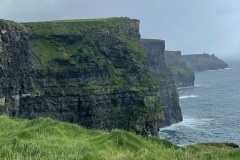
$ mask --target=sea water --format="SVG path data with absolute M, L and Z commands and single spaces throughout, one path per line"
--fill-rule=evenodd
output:
M 179 88 L 179 98 L 183 116 L 183 121 L 177 124 L 175 124 L 169 127 L 161 128 L 160 131 L 160 138 L 166 139 L 172 142 L 177 145 L 181 146 L 191 144 L 206 142 L 232 142 L 240 145 L 240 62 L 238 63 L 229 63 L 230 68 L 218 70 L 210 71 L 199 72 L 195 74 L 196 78 L 195 82 L 195 86 L 191 87 L 183 88 Z

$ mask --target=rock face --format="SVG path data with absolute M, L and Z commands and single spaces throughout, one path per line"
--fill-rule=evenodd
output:
M 109 19 L 80 20 L 43 22 L 20 24 L 1 20 L 0 23 L 0 81 L 1 85 L 0 90 L 0 113 L 16 117 L 30 118 L 47 117 L 75 123 L 83 125 L 89 128 L 107 130 L 118 128 L 133 131 L 143 135 L 151 134 L 156 135 L 159 127 L 162 125 L 168 125 L 178 122 L 182 120 L 181 113 L 178 103 L 178 98 L 172 74 L 166 67 L 164 59 L 164 42 L 160 41 L 156 45 L 149 47 L 153 50 L 148 54 L 153 55 L 148 62 L 153 63 L 151 73 L 158 77 L 157 80 L 158 86 L 148 74 L 147 55 L 140 46 L 139 21 L 134 19 L 122 18 L 111 18 Z M 152 58 L 154 57 L 158 58 L 156 62 Z M 159 91 L 158 85 L 162 87 Z
M 195 71 L 199 71 L 214 70 L 228 68 L 228 65 L 223 61 L 218 58 L 213 54 L 211 55 L 205 53 L 203 54 L 197 54 L 187 55 L 183 55 L 182 58 L 186 63 L 188 67 Z
M 185 87 L 194 86 L 195 76 L 194 72 L 189 68 L 188 68 L 186 64 L 182 59 L 181 51 L 165 51 L 165 57 L 167 65 L 173 72 L 175 80 L 177 87 Z
M 19 104 L 20 94 L 29 93 L 31 89 L 30 78 L 29 79 L 30 71 L 29 73 L 30 66 L 29 55 L 28 35 L 26 34 L 21 26 L 13 22 L 5 21 L 0 21 L 0 112 L 4 112 L 2 111 L 5 110 L 5 112 L 14 116 L 17 114 L 19 108 L 17 107 Z M 10 106 L 6 108 L 2 108 L 5 106 Z
M 161 125 L 166 126 L 182 121 L 182 116 L 181 109 L 179 105 L 179 98 L 176 87 L 173 74 L 171 70 L 167 67 L 165 59 L 165 41 L 161 40 L 146 39 L 142 39 L 141 42 L 142 46 L 147 53 L 148 55 L 148 63 L 150 72 L 155 81 L 158 85 L 159 87 L 158 98 L 162 104 L 164 109 L 164 121 Z

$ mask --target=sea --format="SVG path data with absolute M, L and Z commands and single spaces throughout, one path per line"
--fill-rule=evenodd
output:
M 184 88 L 178 88 L 179 94 L 180 105 L 182 110 L 183 117 L 183 121 L 174 125 L 160 129 L 160 138 L 168 140 L 177 145 L 181 146 L 199 143 L 212 142 L 232 142 L 240 146 L 240 62 L 228 62 L 229 68 L 225 69 L 215 70 L 211 70 L 200 72 L 195 73 L 195 86 Z

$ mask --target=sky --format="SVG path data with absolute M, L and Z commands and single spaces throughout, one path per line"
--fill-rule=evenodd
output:
M 69 19 L 97 18 L 116 17 L 127 17 L 141 20 L 140 21 L 140 30 L 142 38 L 146 38 L 161 39 L 165 40 L 167 50 L 181 50 L 183 54 L 199 54 L 205 52 L 210 54 L 214 54 L 218 57 L 224 59 L 240 59 L 240 0 L 0 0 L 0 19 L 6 19 L 20 22 L 39 21 Z

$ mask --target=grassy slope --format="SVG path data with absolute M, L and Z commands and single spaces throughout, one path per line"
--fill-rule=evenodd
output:
M 105 132 L 88 130 L 76 125 L 56 121 L 49 119 L 38 119 L 32 120 L 14 119 L 4 116 L 0 116 L 0 159 L 95 159 L 155 159 L 192 159 L 238 159 L 240 156 L 240 149 L 231 149 L 227 146 L 223 144 L 200 144 L 192 146 L 188 146 L 183 148 L 177 147 L 166 141 L 151 137 L 146 138 L 142 138 L 128 132 L 119 130 L 114 130 L 110 132 Z

